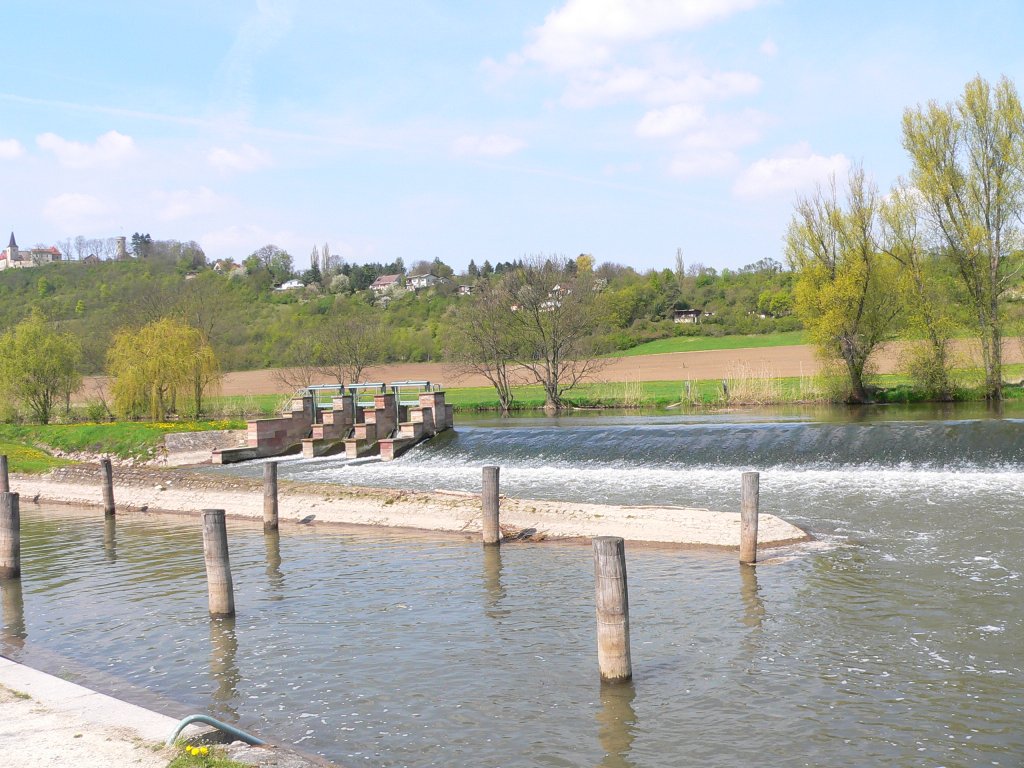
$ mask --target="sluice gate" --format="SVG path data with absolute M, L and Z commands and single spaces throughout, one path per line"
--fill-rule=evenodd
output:
M 365 383 L 350 385 L 317 385 L 304 388 L 291 400 L 290 411 L 281 417 L 248 421 L 246 446 L 213 450 L 212 464 L 225 464 L 300 452 L 308 458 L 344 453 L 348 459 L 379 455 L 383 461 L 390 461 L 416 444 L 454 426 L 452 406 L 445 403 L 444 391 L 426 381 L 404 381 L 387 383 Z

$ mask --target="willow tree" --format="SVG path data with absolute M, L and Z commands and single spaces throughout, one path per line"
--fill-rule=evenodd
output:
M 986 398 L 996 400 L 1002 399 L 1002 336 L 1001 299 L 1017 277 L 1022 239 L 1021 218 L 1024 213 L 1024 113 L 1014 84 L 1004 77 L 994 87 L 979 76 L 966 84 L 963 94 L 954 102 L 941 105 L 934 101 L 905 111 L 903 122 L 903 143 L 912 160 L 911 181 L 922 197 L 933 243 L 953 265 L 966 296 L 980 343 L 985 371 Z
M 794 290 L 796 311 L 823 358 L 841 360 L 848 374 L 850 389 L 849 399 L 854 402 L 867 402 L 869 398 L 865 382 L 866 366 L 871 353 L 892 336 L 899 313 L 892 262 L 882 252 L 879 242 L 879 202 L 877 190 L 867 179 L 862 168 L 855 168 L 850 172 L 844 201 L 840 200 L 834 175 L 826 188 L 818 187 L 813 196 L 799 199 L 787 234 L 786 247 L 787 258 L 797 275 Z
M 115 410 L 121 417 L 131 417 L 147 412 L 155 420 L 163 420 L 169 411 L 174 410 L 179 400 L 190 400 L 196 415 L 202 412 L 203 397 L 220 381 L 219 363 L 213 349 L 200 331 L 174 318 L 166 317 L 135 329 L 123 329 L 116 334 L 107 356 L 107 372 L 111 376 Z
M 42 424 L 48 424 L 58 402 L 69 404 L 71 395 L 81 383 L 82 348 L 75 335 L 62 332 L 53 327 L 39 311 L 34 312 L 0 337 L 0 383 L 9 395 L 29 410 L 35 420 Z

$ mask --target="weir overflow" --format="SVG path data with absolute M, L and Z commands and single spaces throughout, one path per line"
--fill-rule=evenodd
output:
M 445 403 L 445 393 L 441 388 L 426 381 L 402 381 L 388 383 L 332 384 L 311 386 L 301 390 L 291 400 L 290 411 L 281 417 L 248 421 L 245 446 L 216 449 L 211 456 L 213 464 L 227 464 L 300 452 L 308 458 L 344 453 L 350 459 L 379 455 L 382 461 L 391 461 L 416 444 L 453 427 L 452 406 Z

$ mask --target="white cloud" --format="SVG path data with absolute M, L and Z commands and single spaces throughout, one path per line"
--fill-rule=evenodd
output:
M 831 174 L 841 175 L 846 173 L 850 166 L 850 160 L 843 154 L 827 156 L 815 154 L 807 143 L 801 143 L 782 152 L 775 156 L 758 160 L 745 169 L 734 184 L 733 191 L 738 198 L 759 198 L 789 194 L 805 189 L 823 181 Z
M 698 128 L 687 133 L 681 138 L 679 145 L 689 149 L 704 150 L 735 149 L 755 143 L 760 139 L 762 129 L 769 119 L 764 113 L 753 109 L 746 109 L 739 113 L 733 114 L 716 115 L 708 119 Z
M 9 139 L 5 140 L 0 140 L 0 159 L 4 160 L 17 158 L 23 155 L 25 151 L 23 145 L 18 141 L 14 139 Z
M 453 142 L 453 152 L 459 155 L 500 156 L 506 156 L 514 153 L 524 148 L 526 144 L 523 140 L 505 135 L 493 134 L 484 136 L 467 135 L 460 137 Z
M 171 221 L 211 212 L 223 206 L 224 200 L 207 187 L 203 186 L 193 190 L 176 190 L 168 192 L 156 192 L 154 196 L 161 205 L 158 216 L 163 220 Z
M 759 51 L 764 55 L 768 57 L 773 57 L 777 55 L 778 51 L 778 46 L 772 39 L 766 38 L 759 47 Z
M 669 139 L 673 152 L 668 172 L 677 176 L 697 176 L 718 175 L 736 170 L 740 163 L 737 150 L 760 140 L 762 129 L 769 119 L 765 114 L 757 110 L 749 109 L 734 114 L 708 115 L 680 105 L 676 107 L 648 113 L 637 127 L 637 134 L 646 138 Z
M 248 112 L 252 98 L 253 69 L 260 57 L 271 50 L 290 31 L 295 3 L 291 0 L 255 0 L 255 14 L 247 17 L 239 29 L 234 41 L 223 61 L 218 76 L 218 100 L 222 105 L 225 112 L 244 116 Z
M 690 104 L 676 104 L 665 109 L 648 111 L 637 124 L 635 131 L 637 136 L 645 138 L 662 138 L 676 135 L 704 123 L 706 119 L 704 110 L 701 106 Z
M 83 193 L 63 193 L 47 200 L 43 209 L 44 215 L 57 225 L 58 229 L 66 232 L 79 231 L 95 231 L 98 225 L 102 226 L 111 210 L 110 206 L 95 196 Z
M 138 154 L 138 150 L 132 137 L 112 130 L 98 137 L 94 144 L 88 144 L 67 140 L 53 133 L 48 132 L 37 136 L 36 143 L 42 149 L 55 155 L 59 162 L 66 167 L 77 169 L 84 169 L 100 167 L 108 168 L 120 165 Z
M 709 151 L 697 152 L 684 152 L 674 157 L 670 165 L 669 170 L 672 175 L 681 177 L 721 175 L 734 169 L 739 165 L 739 159 L 736 153 L 723 149 Z
M 234 171 L 247 172 L 254 171 L 271 165 L 271 157 L 266 153 L 249 144 L 244 144 L 236 150 L 232 150 L 220 147 L 215 147 L 208 153 L 207 158 L 211 166 L 223 172 Z
M 699 66 L 664 62 L 650 67 L 616 67 L 609 70 L 593 70 L 576 74 L 571 79 L 561 101 L 567 106 L 584 108 L 624 101 L 635 100 L 652 104 L 666 104 L 724 99 L 756 92 L 761 85 L 758 76 L 743 72 L 720 72 L 706 73 L 699 71 Z
M 550 13 L 540 27 L 534 31 L 531 42 L 524 48 L 523 55 L 554 70 L 569 70 L 603 65 L 609 60 L 615 47 L 624 44 L 641 42 L 670 33 L 695 29 L 757 6 L 763 0 L 569 0 L 563 7 Z

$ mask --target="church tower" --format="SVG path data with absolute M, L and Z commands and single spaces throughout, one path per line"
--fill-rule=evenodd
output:
M 15 261 L 17 261 L 19 257 L 19 250 L 13 231 L 12 231 L 8 245 L 4 252 L 9 266 L 13 266 Z

